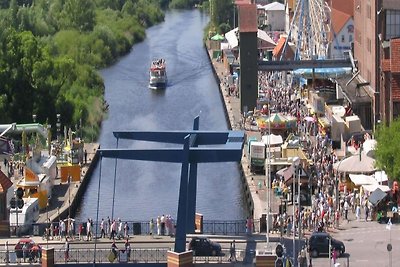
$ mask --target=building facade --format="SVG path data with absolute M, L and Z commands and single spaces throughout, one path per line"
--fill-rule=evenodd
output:
M 347 14 L 341 11 L 336 9 L 332 9 L 331 14 L 331 35 L 329 47 L 329 54 L 328 52 L 330 58 L 343 58 L 345 52 L 352 50 L 352 44 L 354 40 L 354 23 L 353 18 L 351 14 Z
M 397 71 L 397 65 L 400 64 L 400 58 L 396 56 L 397 43 L 396 38 L 400 37 L 400 1 L 396 0 L 354 0 L 354 25 L 355 29 L 354 40 L 354 56 L 358 63 L 358 68 L 359 74 L 357 78 L 359 83 L 365 90 L 371 98 L 372 110 L 371 122 L 374 128 L 378 123 L 382 122 L 389 123 L 393 118 L 398 116 L 400 112 L 400 78 Z

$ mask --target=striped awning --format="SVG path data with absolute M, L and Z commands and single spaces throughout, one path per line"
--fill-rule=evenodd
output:
M 7 192 L 7 191 L 13 184 L 9 178 L 0 170 L 0 193 Z

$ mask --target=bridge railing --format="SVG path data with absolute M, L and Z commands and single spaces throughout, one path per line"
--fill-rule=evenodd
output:
M 69 250 L 68 259 L 65 256 L 65 250 L 59 248 L 54 250 L 54 259 L 55 263 L 73 263 L 78 264 L 89 263 L 93 263 L 95 258 L 95 263 L 109 263 L 111 250 L 108 248 L 97 248 L 96 251 L 92 248 L 74 248 Z M 118 251 L 118 255 L 113 262 L 126 262 L 124 261 L 135 263 L 167 263 L 167 253 L 171 248 L 135 248 L 130 251 L 129 257 L 125 251 Z M 230 253 L 229 249 L 223 249 L 220 255 L 216 256 L 193 256 L 193 263 L 226 263 L 230 261 Z M 0 249 L 0 265 L 6 264 L 6 259 L 9 260 L 8 265 L 19 265 L 24 262 L 23 258 L 16 258 L 15 253 L 13 250 L 8 251 L 8 258 L 6 251 Z M 236 249 L 235 253 L 237 262 L 252 263 L 255 255 L 253 251 L 249 251 L 240 249 Z M 41 259 L 31 263 L 40 264 Z M 120 253 L 125 254 L 126 257 L 122 257 Z M 26 259 L 25 263 L 29 263 L 28 259 Z
M 203 220 L 203 234 L 232 235 L 240 235 L 246 233 L 246 220 L 232 220 L 228 221 L 222 220 Z M 137 235 L 150 235 L 150 223 L 146 221 L 128 221 L 129 230 L 128 233 L 130 236 Z M 35 236 L 45 236 L 45 229 L 49 227 L 49 223 L 42 223 L 40 224 L 33 224 L 29 232 L 24 234 Z M 93 228 L 93 235 L 96 235 L 96 229 L 97 227 L 97 235 L 100 236 L 100 223 L 94 223 Z M 254 220 L 253 224 L 252 231 L 258 231 L 260 228 L 260 220 Z M 75 221 L 74 226 L 73 235 L 77 237 L 79 226 L 82 222 Z M 86 222 L 83 222 L 83 230 L 82 234 L 84 237 L 87 233 L 86 228 Z M 53 222 L 53 229 L 60 227 L 59 226 L 59 222 Z M 153 235 L 157 235 L 157 227 L 154 223 Z M 11 236 L 15 236 L 15 232 L 11 232 Z M 57 233 L 53 230 L 53 237 Z M 68 235 L 68 227 L 66 232 Z M 61 234 L 59 231 L 57 235 Z

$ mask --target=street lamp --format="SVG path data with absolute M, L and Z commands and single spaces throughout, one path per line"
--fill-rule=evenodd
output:
M 68 209 L 69 207 L 68 215 L 69 219 L 71 216 L 71 212 L 70 214 L 71 208 L 71 198 L 70 193 L 71 179 L 72 181 L 71 177 L 72 178 L 68 172 L 68 202 L 69 204 Z
M 35 114 L 32 115 L 33 123 L 37 123 L 36 122 L 37 115 Z
M 343 158 L 338 164 L 336 172 L 335 183 L 335 225 L 338 230 L 339 226 L 339 220 L 337 215 L 336 217 L 336 213 L 339 212 L 339 206 L 340 208 L 339 201 L 339 188 L 340 170 L 340 166 L 342 162 L 343 162 L 345 158 Z
M 60 117 L 61 119 L 61 114 L 57 113 L 56 115 L 57 119 L 56 128 L 57 126 L 57 141 L 59 141 L 59 138 L 61 126 Z
M 295 237 L 296 233 L 295 216 L 295 181 L 298 167 L 300 163 L 300 158 L 298 157 L 294 157 L 292 163 L 294 167 L 293 182 L 292 195 L 293 201 L 293 217 L 292 222 L 294 231 L 293 232 L 293 263 L 297 262 L 296 261 L 296 244 Z M 300 202 L 299 193 L 301 192 L 298 192 L 298 203 Z
M 267 220 L 266 224 L 267 228 L 267 249 L 269 246 L 269 233 L 270 229 L 269 224 L 270 220 L 271 202 L 270 186 L 271 182 L 271 165 L 270 167 L 271 161 L 271 133 L 271 118 L 269 118 L 268 123 L 268 128 L 267 145 L 266 143 L 267 151 L 267 166 L 266 173 L 267 177 L 266 181 L 267 193 L 267 204 L 266 202 L 267 208 Z M 268 112 L 269 116 L 271 115 L 270 110 L 270 103 L 268 103 Z

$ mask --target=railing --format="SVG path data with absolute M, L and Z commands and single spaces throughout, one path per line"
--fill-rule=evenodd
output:
M 218 221 L 220 220 L 205 220 L 203 223 L 203 234 L 232 235 L 240 235 L 246 233 L 246 220 Z M 150 223 L 141 221 L 128 221 L 129 230 L 128 233 L 130 236 L 135 235 L 150 235 Z M 44 236 L 46 228 L 50 225 L 46 223 L 42 223 L 40 224 L 33 224 L 33 226 L 27 234 L 35 236 Z M 96 235 L 96 229 L 97 227 L 97 235 L 100 235 L 100 223 L 94 223 L 93 230 L 93 235 Z M 259 230 L 260 220 L 254 220 L 254 224 L 253 228 L 257 231 Z M 74 228 L 75 228 L 74 235 L 77 235 L 80 223 L 80 222 L 75 221 Z M 83 224 L 83 235 L 86 235 L 86 221 Z M 153 234 L 157 234 L 157 228 L 154 224 Z M 53 223 L 54 228 L 59 226 L 58 221 Z M 15 232 L 12 232 L 11 235 L 15 237 Z
M 121 254 L 113 262 L 126 262 L 123 260 L 127 258 L 127 262 L 140 263 L 167 263 L 167 253 L 171 248 L 146 248 L 140 249 L 131 249 L 129 257 L 122 257 Z M 96 253 L 94 248 L 75 248 L 69 250 L 69 256 L 67 262 L 70 263 L 93 263 L 95 258 L 95 263 L 110 263 L 109 255 L 112 253 L 110 249 L 96 249 Z M 226 263 L 230 261 L 230 254 L 229 249 L 223 249 L 220 255 L 216 256 L 193 256 L 193 263 Z M 256 254 L 252 251 L 237 249 L 235 254 L 237 262 L 252 263 Z M 55 249 L 54 254 L 54 259 L 55 263 L 64 263 L 66 262 L 64 249 Z M 10 250 L 8 253 L 9 265 L 18 265 L 24 262 L 23 258 L 17 258 L 15 252 Z M 6 262 L 6 251 L 0 249 L 0 265 L 4 265 Z M 40 265 L 40 259 L 35 263 Z M 28 263 L 28 259 L 26 259 L 25 263 Z

